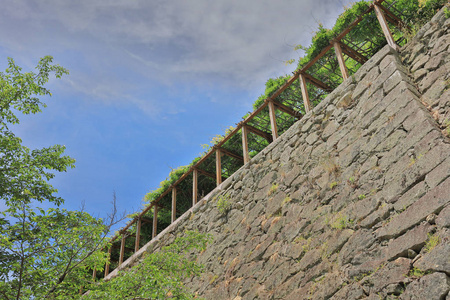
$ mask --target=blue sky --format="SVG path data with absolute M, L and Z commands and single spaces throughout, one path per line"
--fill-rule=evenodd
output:
M 55 62 L 70 70 L 70 75 L 60 80 L 53 79 L 48 84 L 54 96 L 44 101 L 49 105 L 41 114 L 23 117 L 14 132 L 32 149 L 61 143 L 67 147 L 66 153 L 76 159 L 76 168 L 56 176 L 52 183 L 66 200 L 64 208 L 79 209 L 84 201 L 86 211 L 97 216 L 105 216 L 111 207 L 112 193 L 116 191 L 118 210 L 132 212 L 141 209 L 143 196 L 168 176 L 170 169 L 190 163 L 202 150 L 201 144 L 207 144 L 212 137 L 238 122 L 264 90 L 265 81 L 269 78 L 291 73 L 296 65 L 285 66 L 283 61 L 299 57 L 303 53 L 292 51 L 295 44 L 308 45 L 319 21 L 330 28 L 350 0 L 285 0 L 275 1 L 193 0 L 153 1 L 135 0 L 73 0 L 0 0 L 0 70 L 6 69 L 7 57 L 11 57 L 26 71 L 31 70 L 42 56 L 52 55 Z

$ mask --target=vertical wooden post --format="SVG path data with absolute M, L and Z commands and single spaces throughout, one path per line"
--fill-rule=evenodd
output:
M 198 193 L 198 173 L 197 169 L 194 169 L 193 172 L 193 185 L 192 206 L 193 206 L 197 203 Z
M 220 149 L 217 149 L 216 152 L 216 178 L 217 186 L 221 184 L 222 182 L 222 175 L 221 158 L 221 153 Z
M 249 157 L 248 142 L 248 130 L 246 126 L 244 125 L 242 128 L 242 142 L 243 150 L 244 164 L 248 163 L 250 159 Z
M 307 114 L 310 110 L 311 112 L 311 106 L 308 92 L 306 84 L 306 80 L 304 76 L 301 73 L 299 76 L 300 87 L 302 92 L 302 94 L 305 110 L 305 111 Z
M 334 44 L 335 51 L 338 61 L 340 69 L 341 72 L 344 80 L 346 80 L 349 76 L 348 70 L 345 64 L 345 61 L 343 56 L 341 47 L 339 42 L 335 41 Z
M 122 236 L 120 249 L 120 253 L 119 262 L 118 266 L 120 266 L 123 262 L 125 247 L 125 241 L 126 237 L 124 233 Z
M 109 273 L 110 265 L 111 261 L 112 245 L 111 245 L 108 250 L 108 257 L 105 267 L 104 277 L 106 278 L 106 277 Z
M 152 240 L 157 234 L 157 219 L 158 207 L 155 202 L 154 208 L 153 206 L 154 210 L 153 219 L 152 226 L 153 224 L 152 233 Z
M 388 44 L 393 48 L 397 50 L 399 46 L 397 46 L 390 30 L 387 23 L 384 13 L 377 3 L 375 3 L 374 7 L 376 15 L 386 39 Z
M 140 240 L 141 224 L 141 217 L 138 217 L 137 223 L 136 226 L 136 231 L 135 248 L 135 252 L 137 252 L 139 250 L 140 246 Z
M 268 105 L 269 107 L 269 113 L 271 125 L 273 141 L 274 140 L 278 138 L 278 133 L 276 119 L 275 109 L 273 101 L 269 101 Z
M 177 188 L 175 187 L 173 187 L 172 192 L 172 208 L 171 219 L 171 223 L 173 223 L 176 219 L 176 204 L 177 192 Z
M 97 272 L 96 273 L 96 268 L 94 268 L 93 271 L 92 279 L 95 281 Z

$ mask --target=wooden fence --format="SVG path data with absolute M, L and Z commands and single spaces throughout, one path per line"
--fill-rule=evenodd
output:
M 375 0 L 368 9 L 335 38 L 313 59 L 300 69 L 294 72 L 292 77 L 262 104 L 242 121 L 184 174 L 124 227 L 111 240 L 112 245 L 108 250 L 110 258 L 103 271 L 105 278 L 110 272 L 110 266 L 113 261 L 117 268 L 123 263 L 126 251 L 134 253 L 139 250 L 142 243 L 148 242 L 141 239 L 141 228 L 144 223 L 151 224 L 151 236 L 152 240 L 158 233 L 158 214 L 161 209 L 169 209 L 160 203 L 164 197 L 171 197 L 171 223 L 177 219 L 177 214 L 181 215 L 182 211 L 177 211 L 177 197 L 182 191 L 179 186 L 189 175 L 192 181 L 192 206 L 196 205 L 199 195 L 198 184 L 200 175 L 215 179 L 216 185 L 220 185 L 223 179 L 222 164 L 222 158 L 226 156 L 240 162 L 244 165 L 250 161 L 249 148 L 249 133 L 254 134 L 270 142 L 277 139 L 280 133 L 278 127 L 277 112 L 281 112 L 297 120 L 303 117 L 304 113 L 311 111 L 312 107 L 308 86 L 313 87 L 320 91 L 331 92 L 333 88 L 331 81 L 325 82 L 310 72 L 308 72 L 319 60 L 332 54 L 337 63 L 342 81 L 351 76 L 345 60 L 351 59 L 362 65 L 368 60 L 367 53 L 362 54 L 362 47 L 351 47 L 352 43 L 343 40 L 369 13 L 375 14 L 384 36 L 384 44 L 388 44 L 395 49 L 399 48 L 392 33 L 392 28 L 402 28 L 402 20 L 391 11 L 394 1 L 380 0 Z M 280 95 L 295 84 L 301 91 L 301 97 L 305 111 L 301 112 L 277 100 Z M 262 111 L 267 109 L 270 121 L 269 132 L 252 125 L 252 120 L 258 116 Z M 232 138 L 237 136 L 241 133 L 242 155 L 226 149 L 223 145 Z M 201 165 L 215 156 L 215 174 L 202 169 Z M 111 255 L 113 248 L 117 248 L 120 239 L 118 260 L 112 261 Z M 126 247 L 126 238 L 134 238 L 134 247 Z M 145 216 L 153 209 L 153 218 L 149 219 Z M 98 276 L 95 269 L 92 276 Z M 133 227 L 133 233 L 129 232 Z

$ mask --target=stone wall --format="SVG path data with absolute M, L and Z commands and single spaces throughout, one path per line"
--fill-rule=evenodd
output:
M 209 299 L 395 299 L 450 299 L 450 138 L 449 55 L 450 21 L 442 11 L 419 32 L 417 38 L 398 53 L 387 45 L 315 108 L 280 137 L 128 261 L 124 267 L 138 261 L 143 252 L 156 250 L 187 230 L 197 230 L 212 234 L 215 240 L 197 259 L 207 267 L 204 274 L 187 282 L 187 286 L 200 296 Z M 218 211 L 218 199 L 230 206 L 229 212 Z

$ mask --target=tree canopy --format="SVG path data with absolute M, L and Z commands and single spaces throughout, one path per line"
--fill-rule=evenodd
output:
M 108 281 L 104 281 L 93 287 L 83 299 L 101 300 L 106 299 L 115 299 L 119 300 L 128 299 L 139 299 L 143 300 L 172 298 L 175 299 L 186 300 L 196 298 L 184 287 L 183 280 L 192 276 L 198 275 L 203 271 L 203 266 L 196 263 L 196 253 L 204 249 L 211 240 L 211 236 L 192 231 L 185 231 L 183 235 L 178 237 L 169 245 L 165 246 L 159 251 L 155 251 L 151 253 L 145 253 L 142 261 L 128 270 L 121 272 L 115 277 Z
M 75 159 L 64 155 L 65 147 L 60 145 L 31 150 L 22 144 L 22 140 L 10 130 L 11 124 L 20 124 L 19 114 L 34 114 L 40 112 L 46 105 L 39 98 L 52 95 L 45 86 L 52 74 L 57 78 L 69 73 L 62 66 L 52 64 L 52 56 L 46 56 L 40 60 L 36 68 L 37 72 L 25 72 L 9 57 L 6 72 L 0 72 L 0 199 L 6 203 L 6 210 L 0 213 L 0 298 L 5 299 L 70 299 L 77 295 L 80 289 L 92 284 L 92 269 L 103 267 L 106 261 L 106 254 L 100 249 L 106 245 L 106 236 L 113 221 L 105 224 L 102 219 L 97 219 L 82 211 L 70 211 L 57 207 L 63 204 L 64 200 L 56 194 L 57 190 L 48 182 L 55 176 L 55 172 L 64 172 L 74 167 Z M 46 202 L 56 207 L 45 210 L 38 206 L 41 202 Z

